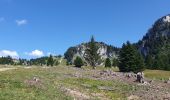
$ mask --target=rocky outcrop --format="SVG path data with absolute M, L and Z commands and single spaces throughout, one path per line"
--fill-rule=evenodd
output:
M 112 58 L 117 58 L 119 53 L 119 50 L 121 49 L 111 46 L 112 45 L 108 45 L 102 42 L 96 42 L 96 44 L 99 48 L 98 51 L 95 51 L 99 53 L 100 57 L 101 57 L 100 62 L 99 64 L 102 65 L 104 61 L 107 57 Z M 85 52 L 87 48 L 88 43 L 83 43 L 74 47 L 70 47 L 66 52 L 64 55 L 65 57 L 68 61 L 68 62 L 73 63 L 75 57 L 77 56 L 81 57 L 86 63 L 85 56 Z

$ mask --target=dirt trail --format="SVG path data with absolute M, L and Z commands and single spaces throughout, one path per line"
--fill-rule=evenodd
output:
M 0 68 L 0 72 L 10 70 L 16 69 L 18 68 Z

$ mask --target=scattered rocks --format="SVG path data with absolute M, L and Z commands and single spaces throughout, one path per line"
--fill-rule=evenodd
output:
M 165 93 L 163 100 L 170 100 L 170 93 L 166 92 L 168 93 Z
M 149 84 L 152 84 L 154 81 L 155 80 L 149 80 Z
M 83 76 L 79 73 L 75 73 L 74 76 L 75 77 L 79 78 Z
M 35 77 L 32 78 L 34 79 L 26 80 L 23 82 L 28 85 L 30 87 L 34 86 L 40 88 L 42 87 L 42 83 L 40 79 L 41 78 Z
M 107 71 L 102 71 L 100 72 L 100 76 L 114 76 L 112 77 L 117 76 L 117 74 L 111 70 L 105 70 Z
M 136 78 L 137 76 L 135 73 L 131 72 L 127 73 L 125 73 L 124 76 L 129 79 L 132 78 Z
M 105 81 L 106 80 L 113 80 L 113 82 L 117 81 L 118 83 L 121 82 L 127 83 L 128 85 L 132 86 L 132 91 L 126 92 L 127 100 L 170 100 L 170 86 L 169 84 L 165 84 L 164 81 L 160 81 L 155 79 L 152 79 L 144 78 L 144 73 L 140 72 L 141 73 L 136 74 L 132 72 L 127 73 L 119 72 L 115 72 L 111 70 L 102 70 L 104 71 L 98 70 L 84 70 L 86 74 L 83 75 L 82 74 L 83 72 L 75 73 L 78 74 L 73 77 L 79 77 L 82 75 L 82 77 L 84 78 L 88 78 L 92 79 Z M 104 91 L 109 91 L 114 92 L 118 91 L 119 88 L 112 86 L 114 87 L 99 85 L 98 84 L 97 89 Z M 80 85 L 86 88 L 87 89 L 89 89 L 93 86 L 86 83 L 84 83 Z M 100 93 L 99 96 L 94 94 L 93 96 L 103 97 L 100 99 L 104 100 L 104 96 L 100 96 Z M 168 83 L 169 83 L 170 79 L 165 82 Z M 74 91 L 76 91 L 75 89 Z M 167 95 L 166 93 L 167 91 Z
M 170 84 L 170 77 L 168 80 L 164 81 L 164 83 Z
M 146 81 L 143 81 L 143 83 L 139 83 L 138 85 L 150 85 L 150 83 Z

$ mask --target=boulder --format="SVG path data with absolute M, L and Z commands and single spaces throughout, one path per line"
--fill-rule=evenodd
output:
M 138 71 L 137 76 L 136 82 L 143 83 L 144 81 L 144 73 L 143 72 L 139 72 Z

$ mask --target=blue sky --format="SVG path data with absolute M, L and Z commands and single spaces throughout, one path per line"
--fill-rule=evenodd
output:
M 122 43 L 128 40 L 132 42 L 136 42 L 143 37 L 147 31 L 157 19 L 161 17 L 170 13 L 170 0 L 113 0 L 0 0 L 0 56 L 7 54 L 24 58 L 31 58 L 37 56 L 47 55 L 48 53 L 57 54 L 63 54 L 69 47 L 85 42 L 89 41 L 91 35 L 94 35 L 97 41 L 102 41 L 108 44 L 116 46 L 121 47 Z

